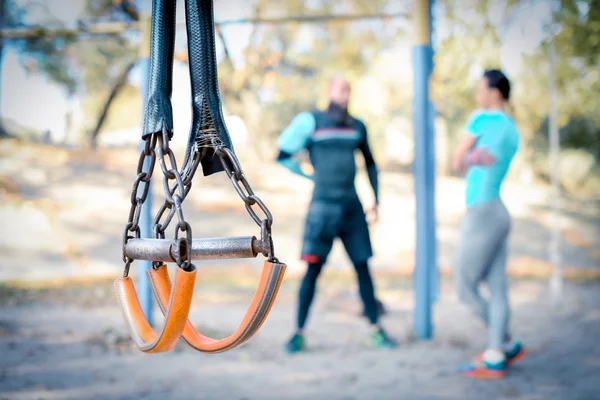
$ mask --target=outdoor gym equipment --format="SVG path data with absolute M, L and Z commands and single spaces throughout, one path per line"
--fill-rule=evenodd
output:
M 153 0 L 150 48 L 150 72 L 146 97 L 142 138 L 144 146 L 140 156 L 131 196 L 131 207 L 123 238 L 124 275 L 114 283 L 118 301 L 132 338 L 140 350 L 149 353 L 170 351 L 181 337 L 196 350 L 209 353 L 223 352 L 244 344 L 257 332 L 268 315 L 279 290 L 286 268 L 275 256 L 271 230 L 273 219 L 269 209 L 253 191 L 234 152 L 230 137 L 223 119 L 218 85 L 212 0 L 185 0 L 185 10 L 192 95 L 192 124 L 182 168 L 178 170 L 175 157 L 169 146 L 173 133 L 173 121 L 171 101 L 175 31 L 176 0 Z M 246 314 L 237 330 L 231 336 L 218 340 L 208 338 L 197 331 L 188 319 L 197 270 L 192 263 L 192 259 L 241 258 L 254 258 L 260 253 L 266 258 L 257 290 Z M 184 218 L 183 203 L 191 189 L 193 178 L 200 164 L 205 176 L 224 171 L 230 179 L 251 217 L 260 227 L 260 237 L 206 238 L 193 238 L 191 225 Z M 152 267 L 148 273 L 154 295 L 165 318 L 162 326 L 158 332 L 152 328 L 142 310 L 129 270 L 133 260 L 152 260 Z M 162 172 L 165 201 L 158 211 L 153 222 L 154 239 L 141 239 L 139 222 L 142 207 L 148 195 L 150 183 L 157 158 Z M 172 240 L 165 239 L 165 232 L 175 216 L 177 220 Z M 177 264 L 175 278 L 172 284 L 166 266 L 167 261 Z M 259 213 L 252 206 L 258 206 Z

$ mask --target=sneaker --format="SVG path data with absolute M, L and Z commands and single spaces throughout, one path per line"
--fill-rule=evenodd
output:
M 523 359 L 527 352 L 524 346 L 519 342 L 515 342 L 512 349 L 509 351 L 505 352 L 507 366 L 513 365 Z
M 523 359 L 527 352 L 524 346 L 519 342 L 515 342 L 512 349 L 504 352 L 506 359 L 506 366 L 508 367 L 518 362 Z M 483 361 L 483 352 L 476 357 L 475 362 L 479 362 Z
M 479 356 L 478 359 L 471 363 L 462 365 L 459 368 L 459 372 L 464 376 L 482 379 L 497 379 L 505 377 L 506 362 L 502 361 L 497 363 L 490 363 L 479 359 Z
M 296 353 L 305 350 L 305 348 L 304 337 L 298 334 L 294 334 L 290 340 L 286 344 L 285 348 L 288 353 Z
M 379 330 L 369 335 L 368 340 L 369 345 L 376 348 L 398 348 L 398 343 L 387 335 L 383 329 L 379 329 Z

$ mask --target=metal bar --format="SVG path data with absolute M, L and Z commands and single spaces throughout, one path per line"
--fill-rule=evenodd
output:
M 259 251 L 256 251 L 261 247 L 256 239 L 253 235 L 248 237 L 213 238 L 201 239 L 194 239 L 192 242 L 192 259 L 215 259 L 244 258 L 252 258 L 256 257 Z
M 2 80 L 2 69 L 5 49 L 5 45 L 4 40 L 0 38 L 0 138 L 6 134 L 3 124 L 1 108 L 2 100 L 1 96 Z M 5 15 L 5 11 L 7 0 L 0 0 L 0 32 L 2 31 L 4 24 Z
M 245 237 L 211 238 L 199 238 L 193 239 L 192 243 L 191 258 L 195 260 L 224 259 L 245 258 L 254 258 L 259 253 L 263 253 L 262 244 L 255 236 L 249 236 Z M 174 262 L 173 251 L 173 241 L 166 239 L 130 239 L 126 246 L 126 252 L 129 257 L 138 260 L 147 260 L 169 262 Z
M 414 272 L 414 293 L 415 297 L 414 318 L 414 332 L 419 339 L 429 339 L 432 335 L 431 310 L 433 289 L 436 270 L 435 209 L 435 171 L 434 140 L 431 118 L 429 91 L 429 79 L 432 65 L 430 19 L 432 0 L 420 0 L 415 3 L 414 13 L 415 35 L 415 43 L 413 49 L 414 87 L 413 120 L 415 149 L 414 170 L 414 179 L 416 203 L 416 256 Z
M 171 250 L 173 242 L 171 240 L 163 239 L 130 239 L 126 246 L 126 254 L 133 259 L 140 260 L 174 262 L 175 260 Z
M 435 144 L 435 125 L 436 111 L 435 106 L 428 94 L 429 108 L 429 124 L 430 140 L 429 163 L 430 167 L 429 172 L 429 178 L 428 209 L 430 212 L 430 217 L 428 221 L 428 230 L 430 233 L 428 250 L 429 258 L 434 261 L 428 265 L 432 268 L 430 269 L 431 277 L 431 304 L 435 303 L 439 298 L 440 287 L 439 280 L 439 270 L 437 262 L 437 242 L 436 229 L 435 206 L 435 179 L 436 161 L 435 157 L 436 153 Z M 435 4 L 435 0 L 430 0 L 429 11 L 429 46 L 428 69 L 429 77 L 432 73 L 434 68 L 434 33 L 434 20 L 433 9 Z
M 53 28 L 38 26 L 11 28 L 3 28 L 0 32 L 0 37 L 7 39 L 31 39 L 50 36 L 61 37 L 87 34 L 92 36 L 97 35 L 116 35 L 128 30 L 139 30 L 141 25 L 137 22 L 100 22 L 89 24 L 79 22 L 74 26 L 64 26 Z
M 327 21 L 350 21 L 357 20 L 382 19 L 409 18 L 408 13 L 395 13 L 383 14 L 360 14 L 316 15 L 310 15 L 292 16 L 277 18 L 256 18 L 240 19 L 217 21 L 214 25 L 221 26 L 228 25 L 251 24 L 275 24 L 298 23 L 321 23 Z
M 140 22 L 122 22 L 118 21 L 112 22 L 104 22 L 86 23 L 83 21 L 78 21 L 72 26 L 65 26 L 53 28 L 40 26 L 9 28 L 5 28 L 0 31 L 0 37 L 8 39 L 28 39 L 51 36 L 69 36 L 85 34 L 90 35 L 106 35 L 119 34 L 128 30 L 139 30 L 143 29 Z M 337 15 L 293 16 L 278 18 L 256 18 L 216 21 L 215 26 L 237 25 L 244 24 L 268 24 L 273 25 L 291 23 L 321 23 L 327 21 L 347 21 L 377 19 L 387 20 L 401 18 L 408 18 L 407 13 L 392 13 L 388 14 Z M 185 21 L 176 23 L 178 27 L 185 26 Z

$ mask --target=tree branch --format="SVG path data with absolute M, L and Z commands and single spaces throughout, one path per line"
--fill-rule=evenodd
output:
M 222 29 L 218 26 L 216 26 L 215 29 L 216 33 L 220 40 L 222 44 L 226 61 L 229 63 L 230 67 L 233 67 L 233 62 L 231 58 L 229 50 L 223 34 Z
M 132 0 L 122 0 L 120 4 L 120 6 L 121 10 L 133 20 L 135 21 L 139 21 L 139 13 L 137 8 L 135 4 Z
M 130 72 L 138 61 L 134 61 L 126 66 L 113 87 L 99 116 L 98 120 L 94 129 L 91 133 L 91 143 L 93 148 L 96 148 L 97 144 L 97 138 L 101 130 L 108 115 L 108 113 L 113 102 L 127 81 L 127 78 Z

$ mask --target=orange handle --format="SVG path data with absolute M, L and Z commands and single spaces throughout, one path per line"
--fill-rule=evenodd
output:
M 118 278 L 114 283 L 117 299 L 121 307 L 122 313 L 129 330 L 130 334 L 136 345 L 142 351 L 148 353 L 156 353 L 169 351 L 176 345 L 185 327 L 191 304 L 197 269 L 187 272 L 178 267 L 175 280 L 174 290 L 165 297 L 165 304 L 169 305 L 162 310 L 165 317 L 160 333 L 156 333 L 148 322 L 143 312 L 137 296 L 133 282 L 130 277 Z
M 201 334 L 196 330 L 192 323 L 188 320 L 183 331 L 183 338 L 189 345 L 199 351 L 209 353 L 219 353 L 233 349 L 245 343 L 260 329 L 271 309 L 279 290 L 287 265 L 280 263 L 274 263 L 266 261 L 264 264 L 258 287 L 250 305 L 241 323 L 233 334 L 223 339 L 212 339 Z M 149 279 L 157 302 L 164 315 L 169 311 L 166 307 L 167 301 L 171 294 L 171 284 L 168 273 L 167 267 L 164 265 L 158 268 L 148 271 Z

